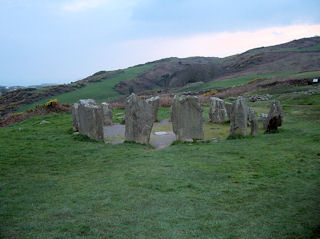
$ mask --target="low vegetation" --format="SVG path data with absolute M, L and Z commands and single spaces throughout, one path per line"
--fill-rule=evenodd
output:
M 285 114 L 284 124 L 278 134 L 260 134 L 255 137 L 247 137 L 240 139 L 226 140 L 229 125 L 206 124 L 213 131 L 209 137 L 219 138 L 218 143 L 197 143 L 177 144 L 161 150 L 155 150 L 139 144 L 108 145 L 89 140 L 85 137 L 73 134 L 71 127 L 71 115 L 67 113 L 57 113 L 36 117 L 0 130 L 0 238 L 198 238 L 318 238 L 320 225 L 320 152 L 319 148 L 320 136 L 320 93 L 311 95 L 307 94 L 281 94 L 273 97 L 281 100 Z M 259 112 L 268 113 L 269 102 L 261 101 L 249 104 Z M 169 118 L 169 108 L 160 108 L 159 119 Z M 208 105 L 204 105 L 204 117 L 207 122 Z M 117 108 L 113 114 L 123 115 L 123 110 Z M 46 124 L 38 124 L 43 120 L 50 122 Z
M 130 79 L 136 77 L 140 73 L 152 67 L 152 64 L 145 64 L 147 65 L 138 66 L 126 69 L 122 71 L 118 74 L 114 74 L 111 78 L 104 78 L 100 79 L 100 81 L 86 85 L 86 86 L 76 90 L 66 93 L 61 94 L 55 97 L 62 103 L 72 103 L 76 102 L 80 99 L 85 99 L 89 98 L 94 99 L 98 102 L 110 100 L 122 96 L 112 88 L 119 82 L 126 79 Z M 52 99 L 53 98 L 47 98 L 40 101 L 35 102 L 31 104 L 26 105 L 20 108 L 19 111 L 24 111 L 28 109 L 33 107 L 38 104 L 42 104 Z M 96 75 L 101 77 L 105 73 L 101 72 L 103 73 Z

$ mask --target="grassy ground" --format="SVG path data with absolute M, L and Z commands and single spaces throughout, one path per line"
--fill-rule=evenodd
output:
M 123 80 L 135 78 L 139 74 L 151 68 L 155 64 L 148 64 L 144 65 L 125 69 L 123 74 L 120 74 L 112 78 L 106 79 L 100 82 L 96 83 L 91 83 L 84 87 L 79 89 L 50 98 L 49 98 L 29 104 L 20 108 L 19 111 L 24 111 L 29 108 L 33 108 L 37 104 L 42 104 L 48 101 L 56 98 L 62 103 L 74 103 L 81 99 L 94 99 L 98 102 L 106 101 L 123 96 L 113 89 L 116 84 Z
M 216 143 L 188 144 L 179 144 L 157 151 L 151 150 L 145 146 L 135 144 L 107 145 L 88 140 L 71 132 L 71 116 L 67 114 L 49 115 L 33 119 L 5 128 L 0 128 L 0 230 L 0 238 L 200 238 L 315 238 L 319 235 L 320 221 L 320 95 L 276 96 L 282 100 L 285 112 L 285 122 L 279 133 L 234 140 L 223 140 Z M 261 111 L 268 111 L 267 102 L 249 103 Z M 158 117 L 163 118 L 169 115 L 167 109 L 161 109 Z M 39 122 L 44 119 L 52 123 L 40 125 Z

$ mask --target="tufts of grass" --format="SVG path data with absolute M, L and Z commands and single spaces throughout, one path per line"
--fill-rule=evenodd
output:
M 319 145 L 320 137 L 320 104 L 300 105 L 299 99 L 283 96 L 276 96 L 282 99 L 285 113 L 285 121 L 278 134 L 259 134 L 258 136 L 232 140 L 223 140 L 216 143 L 176 144 L 161 150 L 154 151 L 143 145 L 136 144 L 106 145 L 102 143 L 75 139 L 71 132 L 71 114 L 55 114 L 29 119 L 23 122 L 0 129 L 0 238 L 186 238 L 316 238 L 320 224 L 320 155 Z M 256 107 L 269 109 L 268 102 L 259 102 Z M 309 96 L 319 103 L 320 95 Z M 49 124 L 38 124 L 43 120 L 48 120 Z M 167 109 L 163 109 L 163 115 L 168 114 Z

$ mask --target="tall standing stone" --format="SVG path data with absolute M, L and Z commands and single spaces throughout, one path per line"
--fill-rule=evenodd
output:
M 245 98 L 241 96 L 239 96 L 232 106 L 230 118 L 230 136 L 239 136 L 237 135 L 246 136 L 247 134 L 247 117 L 248 119 L 247 112 L 248 112 L 245 100 Z
M 79 103 L 78 111 L 79 119 L 79 132 L 84 135 L 86 135 L 91 138 L 99 141 L 103 141 L 104 137 L 103 132 L 103 114 L 102 107 L 97 104 L 94 100 L 90 99 L 86 99 L 84 100 L 80 100 Z
M 224 123 L 225 121 L 226 111 L 224 102 L 222 99 L 215 97 L 211 97 L 210 100 L 210 106 L 209 117 L 211 122 L 216 123 Z
M 112 125 L 112 110 L 109 104 L 105 102 L 102 102 L 101 105 L 103 113 L 103 122 L 104 126 L 107 126 Z
M 78 131 L 79 129 L 79 113 L 78 111 L 79 105 L 78 103 L 74 103 L 72 107 L 72 122 L 74 131 Z
M 226 102 L 225 102 L 225 106 L 226 112 L 229 120 L 229 122 L 231 117 L 232 103 Z
M 202 114 L 202 109 L 198 97 L 192 96 L 178 96 L 176 95 L 173 100 L 173 102 L 170 110 L 171 118 L 173 129 L 173 131 L 176 135 L 177 140 L 185 141 L 189 141 L 195 139 L 200 139 L 204 138 L 204 134 L 202 126 L 203 125 Z
M 143 100 L 133 93 L 127 98 L 127 102 L 125 112 L 125 135 L 126 141 L 132 141 L 143 144 L 149 144 L 150 136 L 153 125 L 154 120 L 153 109 L 152 105 Z
M 156 122 L 158 120 L 157 115 L 158 115 L 158 111 L 160 103 L 160 97 L 158 96 L 154 97 L 153 97 L 146 100 L 147 103 L 151 104 L 153 108 L 153 112 L 154 122 Z
M 251 129 L 250 134 L 253 135 L 257 135 L 258 133 L 258 119 L 256 118 L 256 114 L 254 110 L 250 108 L 248 110 L 248 119 L 250 126 Z
M 266 122 L 267 127 L 266 132 L 270 133 L 271 132 L 276 130 L 282 125 L 283 117 L 283 111 L 279 101 L 277 100 L 275 100 L 271 102 L 271 107 L 269 113 L 268 112 L 267 123 Z

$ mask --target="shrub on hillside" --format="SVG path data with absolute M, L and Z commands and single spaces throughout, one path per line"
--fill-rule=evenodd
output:
M 5 117 L 0 120 L 0 126 L 3 127 L 13 124 L 21 122 L 29 118 L 45 114 L 54 113 L 67 112 L 71 112 L 71 108 L 70 105 L 64 104 L 63 105 L 59 104 L 58 100 L 54 99 L 47 102 L 43 104 L 36 105 L 34 109 L 28 109 L 26 113 L 21 112 L 8 114 L 9 115 Z
M 199 99 L 200 103 L 209 104 L 210 104 L 210 96 L 205 96 L 201 95 L 200 97 L 199 95 Z
M 38 114 L 45 114 L 53 112 L 57 113 L 62 112 L 70 112 L 70 105 L 64 104 L 63 105 L 59 104 L 58 100 L 57 99 L 53 99 L 43 104 L 39 104 L 35 106 L 34 112 L 35 112 Z
M 161 96 L 160 97 L 160 107 L 170 107 L 173 101 L 174 96 L 172 95 L 163 95 Z
M 212 90 L 211 90 L 203 94 L 202 96 L 209 96 L 214 95 L 219 92 L 215 89 L 214 89 Z
M 125 109 L 126 103 L 125 101 L 119 101 L 117 102 L 111 102 L 109 103 L 112 109 Z

